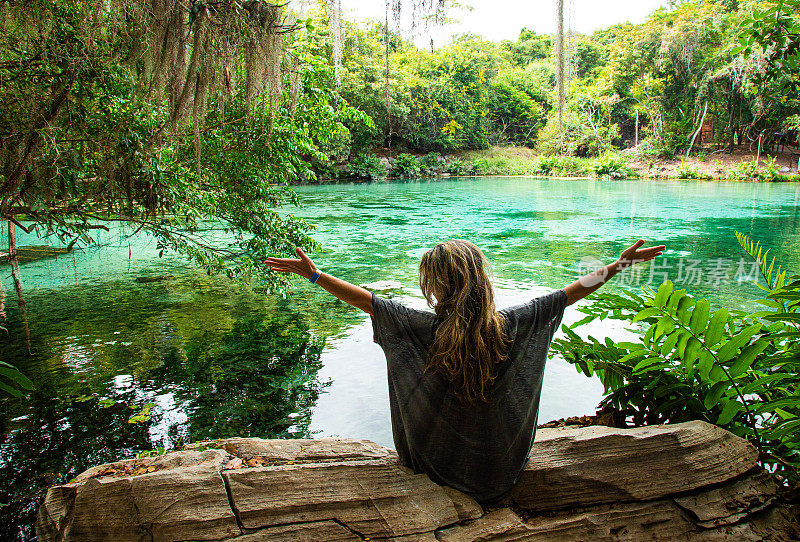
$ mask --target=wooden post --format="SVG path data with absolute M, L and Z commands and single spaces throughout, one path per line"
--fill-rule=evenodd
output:
M 18 299 L 18 304 L 24 324 L 29 354 L 31 353 L 30 336 L 26 307 L 26 302 L 24 298 L 19 268 L 16 237 L 16 227 L 15 223 L 9 220 L 8 223 L 9 263 L 11 264 L 13 278 Z

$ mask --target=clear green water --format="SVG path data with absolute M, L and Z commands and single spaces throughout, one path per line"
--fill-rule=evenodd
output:
M 385 372 L 381 350 L 372 342 L 369 318 L 302 281 L 286 298 L 265 294 L 256 284 L 244 286 L 196 273 L 177 257 L 158 258 L 154 243 L 142 235 L 124 239 L 122 231 L 102 233 L 99 247 L 24 265 L 33 354 L 28 356 L 7 266 L 2 273 L 8 334 L 0 334 L 0 358 L 16 364 L 37 383 L 37 389 L 23 401 L 1 399 L 0 425 L 0 540 L 29 536 L 37 504 L 48 484 L 69 479 L 89 465 L 130 456 L 139 451 L 199 439 L 238 435 L 285 437 L 337 435 L 370 439 L 392 446 Z M 742 254 L 732 233 L 738 229 L 764 242 L 785 266 L 800 269 L 800 185 L 722 182 L 595 181 L 516 178 L 477 178 L 442 181 L 298 187 L 304 207 L 291 212 L 308 219 L 325 250 L 313 256 L 319 268 L 355 283 L 399 280 L 403 289 L 393 295 L 414 306 L 424 307 L 415 283 L 420 254 L 442 239 L 466 238 L 480 245 L 492 262 L 499 307 L 512 305 L 575 280 L 583 255 L 610 261 L 638 237 L 669 247 L 659 269 L 641 269 L 640 283 L 659 283 L 665 275 L 688 291 L 727 306 L 744 307 L 758 292 L 752 282 L 735 277 Z M 603 389 L 556 358 L 547 367 L 539 422 L 593 412 Z M 624 336 L 626 331 L 605 323 L 586 330 L 597 336 Z M 172 274 L 165 282 L 137 283 L 137 276 Z M 128 422 L 150 403 L 150 419 Z M 628 287 L 624 274 L 606 288 Z M 42 240 L 22 236 L 20 244 L 42 244 Z M 573 322 L 579 315 L 570 307 L 564 319 Z

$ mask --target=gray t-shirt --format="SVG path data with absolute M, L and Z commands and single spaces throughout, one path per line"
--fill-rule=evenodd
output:
M 374 341 L 382 347 L 387 359 L 390 406 L 394 441 L 401 463 L 419 473 L 425 473 L 435 482 L 448 485 L 469 494 L 479 502 L 491 502 L 504 496 L 515 484 L 528 461 L 535 434 L 546 357 L 552 338 L 562 319 L 567 299 L 563 289 L 499 312 L 504 315 L 509 337 L 513 339 L 507 357 L 500 366 L 489 393 L 489 402 L 472 406 L 462 404 L 455 396 L 450 382 L 445 376 L 431 372 L 425 374 L 427 350 L 434 337 L 435 313 L 408 308 L 396 302 L 373 295 L 373 317 Z

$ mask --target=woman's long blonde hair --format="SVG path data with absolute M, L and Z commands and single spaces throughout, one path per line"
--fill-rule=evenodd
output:
M 437 245 L 422 256 L 419 269 L 420 288 L 428 303 L 435 311 L 438 323 L 428 355 L 427 371 L 438 372 L 448 377 L 453 383 L 455 394 L 463 403 L 474 404 L 487 401 L 487 390 L 496 377 L 496 368 L 506 355 L 509 343 L 504 327 L 503 317 L 495 310 L 493 290 L 486 270 L 488 263 L 482 251 L 473 243 L 462 240 L 451 240 Z

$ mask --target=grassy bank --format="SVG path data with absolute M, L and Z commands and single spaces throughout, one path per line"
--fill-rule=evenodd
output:
M 423 155 L 400 153 L 389 156 L 385 151 L 374 154 L 360 154 L 333 170 L 322 178 L 346 180 L 376 180 L 390 178 L 407 178 L 474 175 L 479 176 L 501 175 L 516 176 L 520 175 L 561 177 L 632 178 L 643 178 L 764 181 L 771 182 L 800 181 L 797 170 L 785 166 L 792 156 L 765 156 L 758 161 L 751 153 L 739 151 L 729 154 L 699 154 L 688 157 L 662 157 L 645 150 L 630 149 L 621 152 L 609 151 L 591 159 L 571 156 L 550 156 L 537 154 L 534 150 L 522 147 L 493 147 L 485 150 L 466 151 L 445 156 L 434 153 Z

